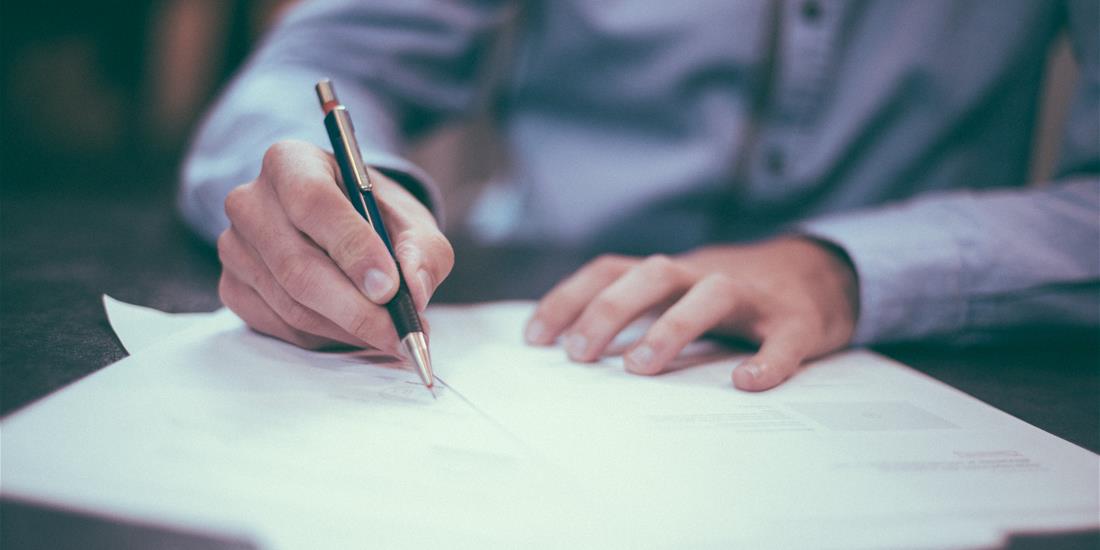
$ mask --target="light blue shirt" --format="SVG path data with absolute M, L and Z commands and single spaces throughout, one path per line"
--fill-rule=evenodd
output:
M 383 169 L 431 203 L 440 201 L 431 178 L 403 157 L 408 142 L 443 123 L 490 105 L 508 149 L 509 169 L 497 178 L 493 201 L 480 211 L 494 216 L 496 237 L 514 241 L 636 253 L 673 252 L 708 243 L 746 241 L 793 230 L 831 241 L 847 252 L 859 274 L 861 308 L 855 343 L 981 335 L 1027 326 L 1100 326 L 1100 2 L 1039 0 L 805 1 L 730 0 L 630 1 L 325 0 L 304 2 L 283 18 L 204 121 L 183 171 L 181 206 L 188 223 L 211 241 L 228 225 L 221 206 L 228 190 L 257 176 L 264 149 L 277 140 L 296 137 L 329 149 L 312 86 L 321 77 L 332 77 L 354 117 L 367 162 Z M 1057 180 L 1044 187 L 1024 189 L 1047 50 L 1060 31 L 1069 33 L 1081 75 L 1066 126 Z M 501 34 L 510 34 L 503 71 L 487 62 Z

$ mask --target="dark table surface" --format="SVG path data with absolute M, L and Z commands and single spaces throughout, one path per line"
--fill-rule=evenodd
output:
M 45 395 L 126 356 L 104 316 L 100 296 L 105 293 L 122 300 L 173 312 L 210 311 L 220 306 L 215 290 L 219 268 L 215 252 L 189 234 L 175 215 L 170 194 L 147 190 L 99 195 L 92 193 L 7 193 L 0 201 L 0 413 L 6 416 Z M 877 349 L 881 352 L 1034 425 L 1093 452 L 1100 452 L 1100 342 L 1094 330 L 1091 336 L 1068 341 L 1040 341 L 966 348 L 902 344 Z M 3 547 L 64 547 L 77 540 L 84 547 L 243 548 L 248 542 L 176 531 L 168 527 L 135 525 L 121 519 L 99 518 L 12 501 L 0 502 L 0 542 Z M 458 238 L 456 271 L 436 295 L 435 302 L 466 302 L 501 299 L 534 298 L 579 264 L 580 259 L 536 254 L 528 250 L 482 250 L 466 246 Z M 1010 545 L 1023 548 L 1100 548 L 1100 536 L 1093 532 L 1037 538 L 1023 535 Z M 489 284 L 485 276 L 508 264 L 509 277 Z

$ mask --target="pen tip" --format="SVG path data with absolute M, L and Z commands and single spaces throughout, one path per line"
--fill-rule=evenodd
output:
M 424 336 L 423 332 L 411 332 L 403 338 L 404 345 L 426 387 L 430 389 L 434 384 L 434 375 L 432 370 L 431 361 L 426 340 Z

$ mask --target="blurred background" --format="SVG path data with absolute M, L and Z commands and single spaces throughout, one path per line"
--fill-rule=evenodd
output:
M 59 190 L 98 195 L 169 193 L 189 135 L 203 111 L 283 9 L 295 3 L 291 0 L 153 0 L 104 3 L 40 0 L 38 2 L 0 2 L 0 51 L 2 58 L 0 133 L 3 140 L 0 170 L 0 198 L 14 198 Z M 417 147 L 413 158 L 441 181 L 453 184 L 484 179 L 497 159 L 489 124 L 482 121 L 444 131 Z M 1055 160 L 1060 126 L 1076 70 L 1065 43 L 1053 49 L 1040 130 L 1034 153 L 1033 181 L 1049 174 Z M 458 221 L 474 192 L 452 193 L 447 220 Z
M 2 79 L 2 108 L 3 164 L 2 183 L 5 198 L 36 193 L 43 187 L 86 193 L 154 193 L 171 184 L 185 142 L 200 113 L 285 4 L 286 0 L 158 0 L 111 3 L 42 0 L 35 2 L 2 2 L 0 41 L 3 56 Z
M 125 2 L 83 2 L 54 0 L 8 1 L 0 2 L 0 255 L 0 412 L 6 414 L 125 355 L 106 322 L 100 298 L 102 293 L 172 311 L 207 311 L 219 306 L 216 289 L 219 266 L 211 247 L 194 239 L 181 223 L 174 207 L 177 168 L 189 135 L 202 111 L 287 2 L 255 0 L 133 0 Z
M 294 0 L 153 0 L 104 3 L 42 0 L 35 2 L 0 2 L 0 51 L 2 58 L 0 133 L 3 140 L 0 170 L 0 198 L 14 199 L 62 190 L 84 196 L 172 193 L 179 164 L 190 135 L 203 112 L 272 23 Z M 496 150 L 485 119 L 457 129 L 449 129 L 420 144 L 412 155 L 432 174 L 446 173 L 445 182 L 481 180 L 490 170 Z M 473 193 L 463 193 L 451 204 L 457 221 Z M 459 138 L 474 135 L 474 142 Z M 479 160 L 460 162 L 460 158 Z

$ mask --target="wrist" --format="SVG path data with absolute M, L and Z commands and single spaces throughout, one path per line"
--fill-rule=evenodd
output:
M 852 338 L 860 311 L 859 277 L 854 263 L 844 248 L 832 242 L 807 235 L 797 235 L 791 239 L 805 246 L 809 258 L 809 274 L 815 280 L 825 298 L 825 309 L 832 314 L 826 316 L 834 327 L 846 327 L 835 336 L 845 346 Z

